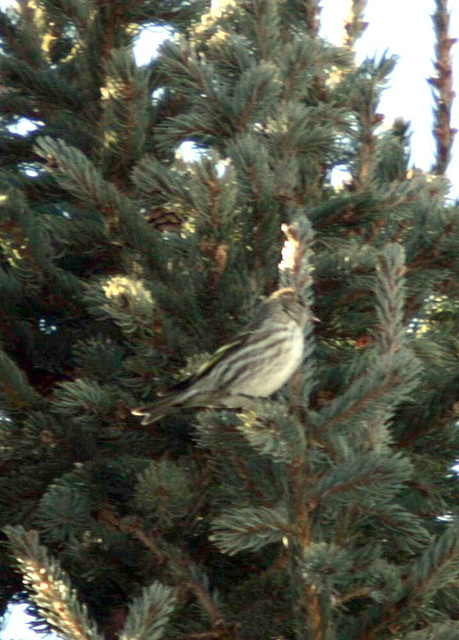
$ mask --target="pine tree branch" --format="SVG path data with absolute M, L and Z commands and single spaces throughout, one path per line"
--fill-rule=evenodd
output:
M 377 301 L 376 311 L 379 322 L 379 332 L 377 348 L 373 361 L 365 373 L 356 377 L 346 392 L 331 402 L 320 414 L 320 422 L 329 431 L 338 426 L 368 412 L 372 413 L 379 406 L 379 419 L 381 424 L 391 418 L 395 402 L 401 402 L 415 386 L 419 371 L 419 362 L 405 346 L 406 335 L 403 323 L 403 314 L 405 299 L 404 279 L 406 271 L 404 264 L 404 252 L 401 246 L 394 243 L 386 246 L 384 250 L 378 257 L 375 286 L 375 294 Z M 386 397 L 386 408 L 382 409 L 382 401 Z
M 363 21 L 363 18 L 368 0 L 352 0 L 351 5 L 350 15 L 344 26 L 346 33 L 345 44 L 349 49 L 353 49 L 358 38 L 361 37 L 368 25 L 368 23 Z
M 135 598 L 130 604 L 123 631 L 120 635 L 120 640 L 160 640 L 163 635 L 165 627 L 169 621 L 171 614 L 174 612 L 176 600 L 171 587 L 162 584 L 158 581 L 155 581 L 151 584 L 143 589 L 141 595 Z
M 448 585 L 456 584 L 459 579 L 459 525 L 452 524 L 448 526 L 445 532 L 433 541 L 428 549 L 412 564 L 410 574 L 406 587 L 409 599 L 414 600 L 420 595 L 424 598 L 426 594 L 434 593 Z
M 419 605 L 420 601 L 430 597 L 439 590 L 457 583 L 459 575 L 459 528 L 454 525 L 450 525 L 444 534 L 433 541 L 429 547 L 410 567 L 409 576 L 405 581 L 405 594 L 397 603 L 384 607 L 380 617 L 372 622 L 372 628 L 366 630 L 357 640 L 374 640 L 379 637 L 381 632 L 390 628 L 401 618 L 406 617 L 406 611 L 411 607 Z
M 307 626 L 311 631 L 311 640 L 325 640 L 327 634 L 327 630 L 325 627 L 322 612 L 320 597 L 315 591 L 312 585 L 306 584 L 306 596 L 308 607 L 308 611 L 309 615 L 307 621 Z
M 145 69 L 136 67 L 133 51 L 122 49 L 115 49 L 111 54 L 105 69 L 105 85 L 102 92 L 104 96 L 100 126 L 102 131 L 111 131 L 106 143 L 100 147 L 99 154 L 101 159 L 100 164 L 108 168 L 111 176 L 121 191 L 128 190 L 130 181 L 130 173 L 127 169 L 140 157 L 146 137 L 146 130 L 149 120 L 149 73 Z
M 453 68 L 451 54 L 451 49 L 458 39 L 449 37 L 449 31 L 450 15 L 448 11 L 448 0 L 435 0 L 436 10 L 432 17 L 436 37 L 435 54 L 436 58 L 434 65 L 436 72 L 436 76 L 429 79 L 429 83 L 432 87 L 435 104 L 433 133 L 436 143 L 436 162 L 432 171 L 438 175 L 445 175 L 450 160 L 453 143 L 457 130 L 451 127 L 451 119 L 452 107 L 455 96 L 453 89 Z
M 321 8 L 319 4 L 318 0 L 306 0 L 304 4 L 305 4 L 306 19 L 306 24 L 309 31 L 313 36 L 317 37 L 320 29 L 320 18 Z
M 5 82 L 32 101 L 29 96 L 33 95 L 33 101 L 38 103 L 44 111 L 48 112 L 51 108 L 55 110 L 57 104 L 61 110 L 67 109 L 73 113 L 81 112 L 82 105 L 81 100 L 76 90 L 70 85 L 64 82 L 53 70 L 32 68 L 29 64 L 16 58 L 3 56 L 0 61 L 0 71 Z
M 410 633 L 406 636 L 406 640 L 456 640 L 459 636 L 459 622 L 455 621 L 450 621 L 450 622 L 435 624 L 423 630 Z
M 224 619 L 224 617 L 214 601 L 200 583 L 196 580 L 191 571 L 193 564 L 191 558 L 185 557 L 183 550 L 180 558 L 172 557 L 156 543 L 153 537 L 145 533 L 139 520 L 123 523 L 115 513 L 108 514 L 112 525 L 125 533 L 134 537 L 150 550 L 155 558 L 162 564 L 171 566 L 174 571 L 183 576 L 180 585 L 189 589 L 206 612 L 212 624 L 217 626 L 221 624 Z
M 320 600 L 320 595 L 312 584 L 308 583 L 307 576 L 303 575 L 297 549 L 302 550 L 307 550 L 313 542 L 311 534 L 311 523 L 307 504 L 304 499 L 305 478 L 307 471 L 305 460 L 301 464 L 291 465 L 291 472 L 290 490 L 291 498 L 291 511 L 295 528 L 298 533 L 294 534 L 295 544 L 290 552 L 293 569 L 292 582 L 296 579 L 300 580 L 302 591 L 300 597 L 297 615 L 299 629 L 308 629 L 311 634 L 311 640 L 324 640 L 326 631 Z
M 18 563 L 22 573 L 24 582 L 31 591 L 31 596 L 42 614 L 55 629 L 65 637 L 75 640 L 102 640 L 93 621 L 89 618 L 86 605 L 80 603 L 67 575 L 60 567 L 55 559 L 50 558 L 46 549 L 39 542 L 38 531 L 26 531 L 21 527 L 6 526 L 5 532 L 8 537 L 11 549 Z
M 330 421 L 327 421 L 327 429 L 332 430 L 338 426 L 342 422 L 347 421 L 357 416 L 369 407 L 374 405 L 376 401 L 382 398 L 391 390 L 397 387 L 402 381 L 398 372 L 394 372 L 376 389 L 369 388 L 367 393 L 358 398 L 342 411 L 333 416 Z M 362 376 L 360 380 L 364 381 L 367 376 Z
M 10 357 L 0 349 L 0 396 L 4 398 L 12 409 L 22 411 L 33 406 L 39 406 L 42 402 L 42 398 L 29 383 L 24 373 Z
M 361 456 L 356 460 L 345 461 L 320 480 L 309 502 L 310 509 L 314 509 L 329 498 L 342 493 L 346 494 L 355 490 L 360 490 L 366 487 L 370 490 L 376 483 L 377 491 L 382 490 L 384 486 L 389 487 L 390 492 L 393 493 L 391 487 L 409 479 L 411 472 L 411 467 L 406 459 L 395 456 L 390 456 L 385 459 L 372 453 Z

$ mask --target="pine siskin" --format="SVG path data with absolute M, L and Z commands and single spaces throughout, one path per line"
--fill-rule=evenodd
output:
M 143 416 L 142 425 L 147 425 L 161 418 L 174 407 L 197 407 L 210 406 L 222 408 L 238 408 L 247 407 L 253 399 L 266 397 L 278 390 L 286 383 L 302 363 L 304 350 L 304 330 L 308 317 L 308 312 L 301 297 L 294 289 L 284 288 L 275 292 L 261 305 L 254 318 L 243 333 L 236 337 L 234 341 L 218 349 L 210 360 L 199 369 L 195 374 L 178 385 L 165 397 L 154 403 L 133 409 L 133 415 Z

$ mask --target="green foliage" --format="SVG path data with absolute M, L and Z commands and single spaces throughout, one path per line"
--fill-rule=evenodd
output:
M 215 519 L 212 525 L 212 534 L 209 539 L 215 543 L 221 551 L 230 555 L 247 550 L 256 551 L 268 544 L 282 541 L 283 536 L 288 532 L 289 524 L 287 513 L 280 509 L 269 509 L 261 507 L 255 508 L 250 508 L 229 510 L 219 518 Z
M 459 209 L 447 199 L 448 181 L 409 167 L 409 123 L 399 120 L 383 130 L 377 104 L 396 61 L 387 55 L 355 65 L 350 47 L 363 29 L 363 3 L 354 3 L 347 47 L 334 47 L 317 36 L 317 1 L 240 0 L 216 14 L 205 2 L 103 2 L 45 0 L 1 13 L 0 182 L 0 525 L 9 541 L 1 554 L 0 606 L 3 610 L 13 595 L 32 604 L 39 629 L 54 628 L 63 638 L 171 638 L 323 640 L 448 640 L 456 636 L 459 616 L 457 510 L 459 359 L 458 326 Z M 295 287 L 314 316 L 305 329 L 304 364 L 273 398 L 257 399 L 249 410 L 178 409 L 150 428 L 143 428 L 131 410 L 179 385 L 252 318 L 259 299 L 280 287 Z M 143 27 L 167 26 L 171 36 L 147 66 L 137 67 L 132 46 Z M 22 136 L 10 130 L 23 117 L 38 128 Z M 337 187 L 334 169 L 347 169 L 347 181 Z M 192 161 L 182 154 L 185 141 L 196 150 Z
M 95 625 L 88 615 L 86 605 L 81 605 L 67 575 L 61 569 L 56 561 L 50 556 L 45 548 L 39 544 L 37 532 L 27 532 L 21 527 L 7 527 L 5 531 L 23 574 L 24 580 L 34 591 L 35 602 L 50 624 L 65 637 L 84 638 L 90 638 L 96 640 L 101 637 L 98 633 Z
M 126 621 L 125 627 L 121 637 L 122 640 L 144 640 L 157 640 L 163 636 L 165 626 L 174 609 L 175 599 L 172 593 L 172 589 L 163 585 L 158 582 L 156 582 L 144 589 L 141 596 L 135 599 L 131 605 L 131 609 Z
M 26 405 L 37 405 L 41 404 L 41 398 L 28 383 L 23 372 L 18 367 L 14 361 L 4 352 L 0 352 L 0 378 L 2 381 L 0 388 L 0 392 L 4 405 L 14 406 L 15 404 Z
M 454 640 L 459 630 L 459 625 L 455 622 L 450 623 L 434 625 L 426 631 L 418 631 L 411 633 L 407 636 L 407 640 Z
M 137 508 L 143 513 L 146 520 L 159 529 L 166 531 L 185 518 L 192 506 L 194 497 L 190 483 L 190 478 L 185 469 L 176 464 L 166 460 L 154 461 L 146 468 L 140 476 L 135 489 L 134 498 Z

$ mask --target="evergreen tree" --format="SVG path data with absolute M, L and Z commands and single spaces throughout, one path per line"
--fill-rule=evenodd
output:
M 118 0 L 19 0 L 17 8 L 0 13 L 1 57 L 0 285 L 1 499 L 1 607 L 12 601 L 29 601 L 38 629 L 53 628 L 63 638 L 302 640 L 452 640 L 459 637 L 459 541 L 457 488 L 459 352 L 458 207 L 448 201 L 445 174 L 454 135 L 451 125 L 451 63 L 446 0 L 436 1 L 437 75 L 431 81 L 435 98 L 437 159 L 431 175 L 409 167 L 409 123 L 398 121 L 383 131 L 377 102 L 396 61 L 387 56 L 355 65 L 352 46 L 365 28 L 363 0 L 353 0 L 344 47 L 333 46 L 319 38 L 320 9 L 316 0 L 242 0 L 225 3 Z M 154 425 L 144 428 L 130 410 L 160 395 L 188 374 L 246 324 L 259 300 L 281 286 L 295 286 L 321 323 L 307 325 L 305 363 L 284 389 L 249 410 L 178 409 Z M 166 25 L 174 34 L 147 67 L 136 66 L 132 48 L 139 31 L 147 25 Z M 185 140 L 196 145 L 197 159 L 185 163 L 177 150 Z M 37 125 L 25 136 L 10 131 L 22 117 Z M 332 181 L 334 168 L 347 168 L 350 179 L 339 189 Z

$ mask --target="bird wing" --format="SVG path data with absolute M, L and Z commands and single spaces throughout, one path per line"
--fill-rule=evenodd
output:
M 225 359 L 247 343 L 252 335 L 252 331 L 247 331 L 242 333 L 230 343 L 224 345 L 214 352 L 211 358 L 198 368 L 198 370 L 193 374 L 173 387 L 174 391 L 184 390 L 201 379 L 209 373 Z

